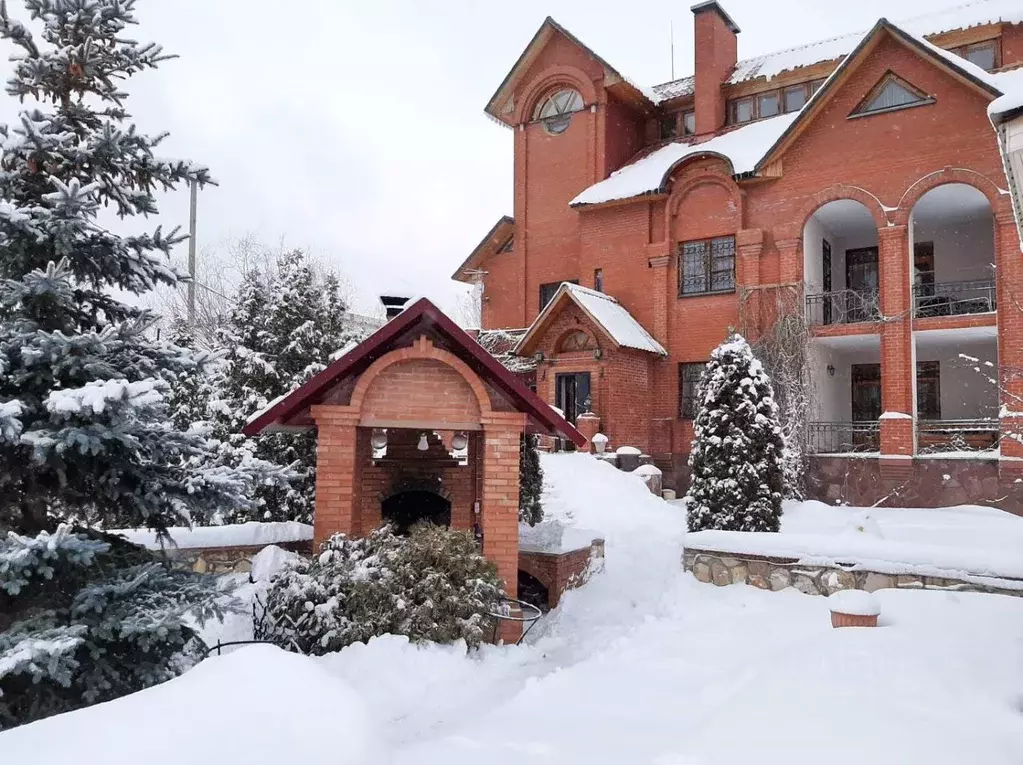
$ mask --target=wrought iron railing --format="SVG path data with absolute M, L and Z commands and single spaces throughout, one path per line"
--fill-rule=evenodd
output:
M 807 446 L 810 453 L 819 454 L 839 454 L 865 452 L 877 452 L 880 448 L 880 430 L 878 421 L 858 421 L 854 422 L 808 422 L 806 428 Z
M 917 445 L 919 454 L 931 454 L 964 451 L 969 452 L 994 451 L 998 447 L 1000 431 L 999 421 L 995 419 L 977 419 L 935 420 L 917 420 Z
M 914 284 L 913 291 L 914 315 L 918 318 L 986 313 L 996 310 L 995 279 L 979 279 L 966 281 L 925 284 Z
M 880 310 L 879 292 L 875 290 L 841 290 L 832 292 L 810 295 L 806 296 L 806 310 L 808 323 L 812 325 L 821 325 L 844 324 L 879 321 L 881 315 Z

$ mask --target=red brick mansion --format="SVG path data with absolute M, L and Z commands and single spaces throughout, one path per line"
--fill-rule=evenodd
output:
M 924 504 L 984 501 L 1019 509 L 1023 456 L 1023 357 L 1023 259 L 1013 208 L 1011 173 L 988 112 L 993 101 L 1023 87 L 1023 6 L 1016 0 L 983 0 L 902 22 L 879 20 L 873 29 L 751 59 L 738 59 L 739 26 L 716 1 L 694 5 L 695 75 L 648 88 L 635 84 L 550 18 L 544 22 L 486 106 L 486 113 L 514 132 L 514 216 L 501 219 L 459 268 L 454 278 L 481 286 L 483 328 L 515 330 L 517 355 L 536 361 L 536 391 L 574 420 L 592 410 L 613 446 L 639 446 L 663 467 L 667 484 L 684 485 L 696 381 L 711 351 L 733 327 L 756 341 L 785 313 L 802 315 L 809 330 L 811 407 L 806 416 L 812 490 L 819 498 L 870 503 L 895 490 L 894 503 Z

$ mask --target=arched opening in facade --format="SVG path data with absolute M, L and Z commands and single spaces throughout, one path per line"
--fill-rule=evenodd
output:
M 807 318 L 812 325 L 832 325 L 876 321 L 879 316 L 879 299 L 880 277 L 877 223 L 865 205 L 854 199 L 833 200 L 817 209 L 805 223 L 803 232 L 804 274 L 804 290 L 806 297 Z
M 989 201 L 981 191 L 964 183 L 949 183 L 931 189 L 918 200 L 911 213 L 911 264 L 913 279 L 914 318 L 986 313 L 995 311 L 994 276 L 994 220 Z
M 451 523 L 451 502 L 438 494 L 430 491 L 416 489 L 397 493 L 384 499 L 381 505 L 382 521 L 393 525 L 396 533 L 405 534 L 417 523 L 426 522 L 449 527 Z
M 914 205 L 910 219 L 910 261 L 912 284 L 915 407 L 918 454 L 992 452 L 997 449 L 999 435 L 997 373 L 998 365 L 994 233 L 994 218 L 988 197 L 976 188 L 965 183 L 948 183 L 929 190 Z
M 807 321 L 812 326 L 840 330 L 841 334 L 815 337 L 810 348 L 811 416 L 807 431 L 808 450 L 820 454 L 840 454 L 854 452 L 877 452 L 879 448 L 879 419 L 882 413 L 880 347 L 879 337 L 868 325 L 880 319 L 880 271 L 877 221 L 863 202 L 852 199 L 839 199 L 824 204 L 806 221 L 803 232 L 804 282 Z M 855 325 L 862 325 L 862 334 L 855 330 Z

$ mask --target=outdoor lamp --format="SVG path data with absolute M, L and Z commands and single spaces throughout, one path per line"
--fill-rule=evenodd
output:
M 455 433 L 455 435 L 452 440 L 452 446 L 454 450 L 459 451 L 464 450 L 468 444 L 468 439 L 467 434 L 463 432 Z
M 428 451 L 429 447 L 427 435 L 424 431 L 423 433 L 421 433 L 419 441 L 416 448 L 420 451 Z
M 381 429 L 374 429 L 371 436 L 371 446 L 377 450 L 385 448 L 387 445 L 387 434 L 385 430 Z

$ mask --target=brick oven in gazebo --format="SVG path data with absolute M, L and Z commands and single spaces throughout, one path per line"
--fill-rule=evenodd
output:
M 520 435 L 525 432 L 563 437 L 582 447 L 586 439 L 428 300 L 421 298 L 301 387 L 254 418 L 243 430 L 249 436 L 275 431 L 316 428 L 318 448 L 314 536 L 316 545 L 338 532 L 360 537 L 388 520 L 402 529 L 422 519 L 474 531 L 482 538 L 484 554 L 495 563 L 509 596 L 516 597 L 518 567 L 518 496 Z

